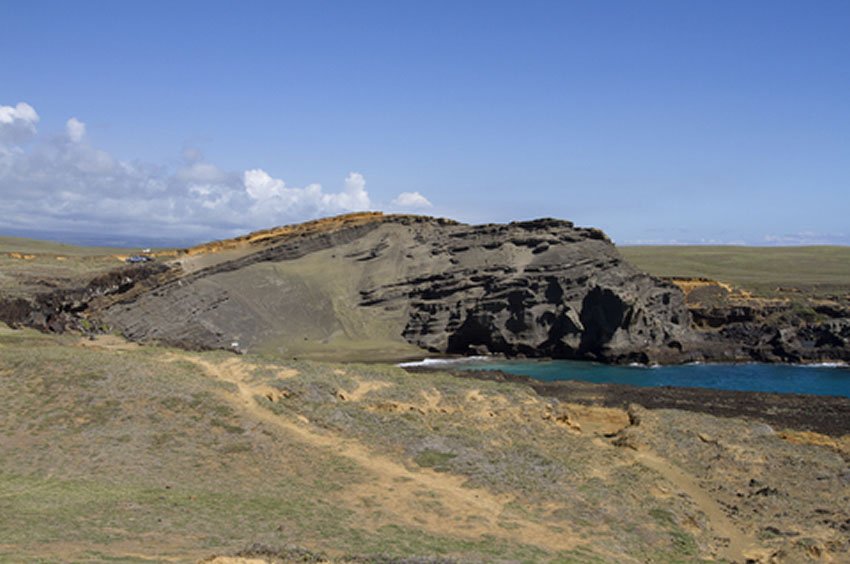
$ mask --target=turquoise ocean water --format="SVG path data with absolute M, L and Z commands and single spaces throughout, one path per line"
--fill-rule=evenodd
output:
M 546 381 L 567 380 L 578 380 L 599 383 L 615 383 L 639 386 L 682 386 L 734 390 L 826 395 L 850 397 L 850 368 L 845 366 L 819 365 L 729 364 L 695 364 L 653 367 L 637 366 L 615 366 L 579 361 L 514 361 L 479 359 L 465 359 L 460 361 L 426 361 L 427 364 L 447 362 L 446 368 L 477 370 L 496 370 L 527 376 Z

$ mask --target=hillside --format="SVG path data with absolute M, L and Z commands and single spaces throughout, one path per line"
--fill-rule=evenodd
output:
M 594 360 L 617 363 L 670 363 L 694 361 L 735 361 L 800 362 L 850 361 L 850 298 L 844 274 L 846 249 L 616 248 L 601 231 L 554 219 L 471 226 L 440 218 L 371 213 L 351 214 L 265 230 L 188 249 L 156 252 L 152 263 L 125 266 L 122 255 L 79 252 L 65 256 L 7 251 L 0 281 L 0 321 L 52 331 L 117 332 L 134 341 L 172 345 L 191 350 L 224 350 L 273 354 L 281 357 L 335 360 L 399 360 L 431 354 L 488 354 Z M 627 256 L 650 271 L 649 275 L 631 264 Z
M 681 294 L 674 286 L 641 273 L 623 261 L 610 241 L 599 230 L 578 228 L 566 221 L 548 220 L 512 224 L 471 226 L 427 217 L 356 214 L 263 233 L 193 249 L 178 261 L 172 280 L 98 310 L 97 317 L 135 341 L 155 341 L 191 348 L 256 350 L 301 357 L 312 355 L 416 356 L 417 348 L 437 353 L 495 353 L 627 361 L 663 360 L 681 353 L 691 337 Z
M 83 285 L 94 275 L 119 267 L 123 258 L 129 254 L 127 249 L 96 247 L 82 247 L 44 241 L 12 237 L 0 237 L 0 296 L 9 297 L 24 297 L 51 290 L 59 286 Z
M 0 328 L 0 561 L 158 561 L 195 562 L 217 555 L 241 554 L 277 562 L 689 562 L 702 560 L 799 562 L 815 558 L 836 559 L 850 550 L 847 471 L 850 443 L 843 437 L 675 410 L 598 407 L 600 390 L 589 386 L 577 404 L 538 395 L 527 385 L 462 378 L 440 373 L 409 374 L 393 366 L 319 363 L 141 346 L 107 335 L 93 340 Z
M 628 263 L 602 232 L 555 220 L 472 226 L 435 218 L 368 214 L 335 217 L 158 254 L 153 262 L 129 266 L 108 249 L 60 253 L 30 243 L 23 258 L 7 256 L 11 283 L 0 287 L 0 316 L 18 329 L 0 325 L 0 538 L 0 561 L 192 561 L 237 555 L 272 562 L 645 562 L 837 560 L 850 549 L 848 475 L 850 402 L 845 399 L 675 389 L 653 390 L 584 383 L 540 383 L 492 375 L 408 372 L 392 365 L 350 363 L 449 353 L 570 356 L 615 362 L 759 357 L 785 361 L 798 350 L 810 359 L 847 352 L 843 304 L 820 296 L 810 321 L 787 297 L 757 297 L 732 283 L 693 278 L 665 280 L 643 273 Z M 67 272 L 42 270 L 60 262 Z M 817 332 L 833 339 L 815 345 Z M 794 348 L 802 337 L 809 348 Z

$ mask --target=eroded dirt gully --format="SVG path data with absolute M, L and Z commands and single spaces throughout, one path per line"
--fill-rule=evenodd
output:
M 516 527 L 508 530 L 497 525 L 498 518 L 516 498 L 512 495 L 494 494 L 484 489 L 469 487 L 463 477 L 424 468 L 410 469 L 414 466 L 378 453 L 359 441 L 315 426 L 302 415 L 283 416 L 265 407 L 280 391 L 253 380 L 252 365 L 239 357 L 216 362 L 194 355 L 178 354 L 172 360 L 188 360 L 201 368 L 212 378 L 232 385 L 230 392 L 222 391 L 222 397 L 247 416 L 262 424 L 319 449 L 326 449 L 353 462 L 371 477 L 368 481 L 352 485 L 343 495 L 341 501 L 356 509 L 358 499 L 368 498 L 380 504 L 388 523 L 400 523 L 436 534 L 472 538 L 488 535 L 516 542 L 535 545 L 548 550 L 570 550 L 586 541 L 571 532 L 570 522 L 549 523 L 558 529 L 512 515 Z M 676 495 L 687 497 L 704 515 L 718 546 L 716 558 L 733 562 L 769 562 L 771 551 L 761 546 L 754 536 L 740 529 L 726 514 L 722 506 L 700 484 L 698 479 L 644 445 L 630 448 L 620 450 L 632 453 L 633 462 L 644 466 L 662 477 Z M 615 449 L 617 432 L 631 423 L 623 410 L 575 405 L 573 412 L 576 419 L 570 430 L 584 427 L 591 442 L 601 449 Z M 346 400 L 357 401 L 370 391 L 383 387 L 380 383 L 364 382 Z M 424 490 L 439 503 L 442 512 L 430 512 L 422 507 L 421 496 Z M 457 520 L 445 518 L 446 510 L 454 517 L 462 516 L 464 525 L 458 527 Z M 284 378 L 297 376 L 293 370 L 279 375 Z

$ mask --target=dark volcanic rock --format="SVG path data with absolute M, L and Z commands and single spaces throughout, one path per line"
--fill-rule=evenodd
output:
M 12 327 L 28 326 L 39 330 L 59 333 L 69 330 L 88 332 L 98 329 L 87 320 L 90 307 L 94 303 L 112 300 L 117 296 L 140 290 L 139 286 L 147 283 L 149 288 L 158 284 L 151 279 L 158 279 L 169 272 L 169 268 L 161 263 L 144 264 L 122 267 L 98 276 L 89 281 L 87 285 L 77 288 L 61 288 L 26 298 L 17 298 L 5 299 L 0 296 L 0 320 Z
M 414 276 L 362 292 L 364 305 L 392 307 L 405 301 L 411 313 L 403 334 L 409 341 L 431 351 L 461 354 L 484 353 L 565 358 L 583 358 L 617 362 L 661 362 L 688 358 L 694 337 L 682 293 L 673 285 L 639 272 L 625 262 L 605 235 L 598 230 L 576 228 L 569 222 L 547 219 L 530 222 L 478 226 L 454 225 L 437 228 L 427 223 L 414 226 L 434 257 L 449 256 L 448 267 L 436 273 Z
M 747 297 L 724 297 L 708 307 L 698 303 L 692 303 L 689 295 L 688 302 L 695 328 L 704 335 L 703 354 L 707 360 L 747 360 L 765 362 L 850 362 L 850 312 L 839 304 L 820 305 L 813 308 L 804 302 L 798 302 Z
M 720 346 L 736 344 L 754 360 L 769 362 L 825 362 L 830 361 L 843 362 L 850 361 L 850 318 L 820 322 L 806 322 L 799 325 L 776 325 L 768 322 L 754 323 L 732 323 L 721 330 Z

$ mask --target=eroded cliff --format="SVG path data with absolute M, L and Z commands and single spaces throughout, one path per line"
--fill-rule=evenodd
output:
M 726 284 L 704 279 L 662 279 L 643 273 L 626 261 L 602 231 L 551 218 L 506 224 L 467 225 L 444 219 L 369 212 L 341 216 L 267 230 L 157 256 L 154 263 L 105 271 L 81 286 L 43 281 L 56 289 L 29 296 L 0 296 L 0 321 L 47 330 L 116 331 L 138 342 L 158 342 L 190 349 L 220 349 L 272 353 L 285 356 L 342 360 L 388 360 L 421 356 L 424 351 L 443 354 L 496 354 L 624 362 L 750 361 L 787 362 L 850 361 L 850 301 L 839 299 L 799 300 L 756 297 Z
M 283 353 L 308 354 L 325 349 L 379 348 L 389 343 L 409 343 L 433 352 L 466 354 L 479 353 L 593 359 L 616 362 L 665 362 L 691 358 L 698 336 L 691 330 L 682 292 L 674 285 L 638 271 L 625 262 L 601 230 L 578 228 L 569 222 L 549 219 L 500 225 L 471 226 L 434 218 L 369 214 L 338 218 L 325 229 L 302 229 L 208 248 L 226 249 L 214 262 L 197 251 L 182 258 L 184 273 L 168 283 L 102 309 L 96 316 L 134 340 L 162 342 L 192 348 L 274 349 Z M 207 262 L 199 269 L 194 260 Z

